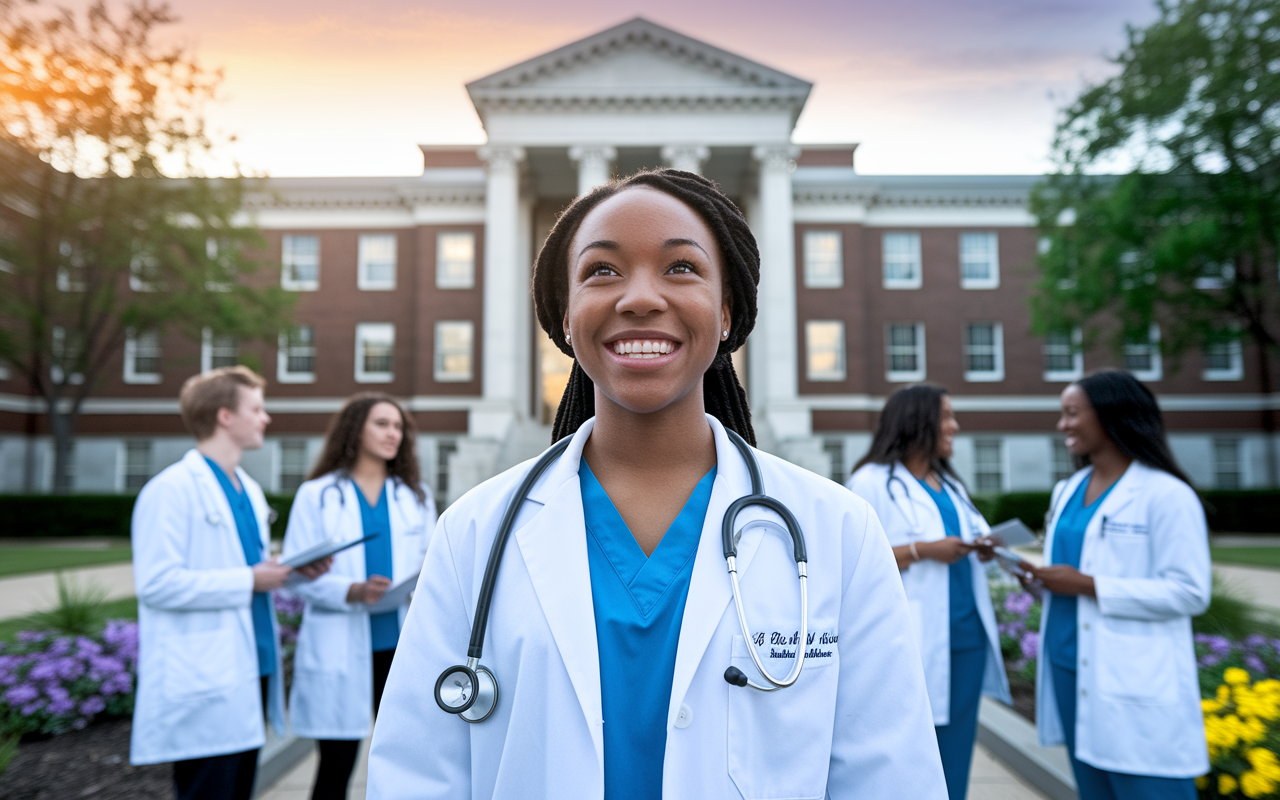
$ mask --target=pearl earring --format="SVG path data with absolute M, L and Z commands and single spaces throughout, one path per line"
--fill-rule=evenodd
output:
M 729 332 L 728 330 L 724 330 L 723 332 L 722 330 L 722 339 L 727 339 Z
M 566 344 L 571 344 L 572 341 L 571 334 L 566 333 L 565 338 Z

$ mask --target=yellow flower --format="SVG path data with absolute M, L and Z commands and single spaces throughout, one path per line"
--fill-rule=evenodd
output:
M 1237 667 L 1233 667 L 1225 670 L 1223 677 L 1225 683 L 1232 686 L 1244 684 L 1248 684 L 1250 680 L 1249 673 L 1245 670 Z
M 1215 699 L 1202 699 L 1202 712 L 1206 714 L 1213 714 L 1222 709 L 1223 707 L 1222 703 Z
M 1232 795 L 1236 790 L 1237 786 L 1237 782 L 1235 778 L 1228 774 L 1222 774 L 1218 776 L 1218 793 L 1221 795 Z
M 1253 748 L 1247 751 L 1246 756 L 1254 771 L 1269 781 L 1280 783 L 1280 760 L 1275 753 L 1265 748 Z
M 1239 733 L 1240 738 L 1244 743 L 1251 744 L 1255 744 L 1262 741 L 1267 736 L 1267 729 L 1265 723 L 1261 720 L 1255 717 L 1250 717 L 1243 721 L 1240 726 Z
M 1271 794 L 1277 788 L 1277 782 L 1268 779 L 1257 772 L 1251 770 L 1241 774 L 1239 785 L 1246 797 L 1253 798 L 1263 798 Z

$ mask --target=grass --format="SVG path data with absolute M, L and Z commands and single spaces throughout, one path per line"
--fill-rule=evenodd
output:
M 50 627 L 43 619 L 53 612 L 42 612 L 42 613 L 0 620 L 0 642 L 12 642 L 18 632 L 28 630 L 37 630 Z M 137 598 L 130 597 L 101 603 L 95 615 L 103 619 L 137 619 Z
M 1225 582 L 1214 575 L 1210 604 L 1205 613 L 1192 619 L 1193 632 L 1223 636 L 1233 640 L 1242 640 L 1255 633 L 1272 638 L 1280 637 L 1280 616 L 1274 610 L 1255 604 L 1249 592 Z
M 1216 563 L 1234 564 L 1280 568 L 1280 547 L 1211 547 L 1212 560 Z
M 6 576 L 126 562 L 131 560 L 131 548 L 127 546 L 109 547 L 105 549 L 84 549 L 60 547 L 41 547 L 20 546 L 0 548 L 0 576 Z

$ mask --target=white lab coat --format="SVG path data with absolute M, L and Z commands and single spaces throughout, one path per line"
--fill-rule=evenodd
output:
M 373 710 L 371 637 L 367 605 L 345 601 L 351 584 L 367 578 L 364 545 L 356 545 L 336 554 L 330 571 L 316 580 L 290 587 L 306 602 L 294 659 L 294 674 L 290 697 L 291 722 L 298 736 L 320 739 L 362 739 L 368 734 Z M 331 473 L 300 485 L 292 507 L 282 553 L 286 558 L 341 533 L 350 540 L 364 536 L 356 485 L 346 474 Z M 388 478 L 385 486 L 391 529 L 394 584 L 420 570 L 437 515 L 430 492 L 421 504 L 410 488 L 395 478 Z M 400 619 L 402 624 L 408 607 L 401 606 Z
M 718 422 L 708 416 L 715 435 L 718 465 L 682 618 L 668 713 L 662 795 L 669 800 L 751 798 L 947 797 L 914 637 L 910 634 L 904 592 L 885 539 L 868 505 L 826 479 L 767 454 L 756 452 L 767 493 L 788 504 L 807 536 L 810 654 L 795 686 L 769 693 L 727 685 L 723 674 L 735 665 L 759 682 L 735 613 L 721 542 L 722 517 L 729 503 L 751 492 L 746 465 Z M 497 705 L 490 719 L 474 725 L 441 710 L 434 701 L 435 678 L 452 665 L 464 663 L 481 579 L 501 517 L 531 463 L 511 469 L 466 494 L 441 516 L 402 635 L 373 737 L 369 767 L 369 797 L 375 800 L 445 798 L 602 798 L 603 749 L 600 671 L 578 468 L 594 420 L 588 420 L 527 496 L 501 563 L 481 663 L 492 670 L 500 687 Z M 741 513 L 738 564 L 747 619 L 766 638 L 759 651 L 773 673 L 786 675 L 791 658 L 771 659 L 771 635 L 792 636 L 798 629 L 799 591 L 790 538 L 749 522 L 777 518 L 755 507 Z
M 1190 617 L 1203 613 L 1209 603 L 1212 579 L 1206 520 L 1201 504 L 1192 489 L 1174 476 L 1134 461 L 1102 502 L 1086 529 L 1079 571 L 1094 577 L 1097 599 L 1080 595 L 1077 608 L 1077 681 L 1076 758 L 1102 770 L 1175 779 L 1198 776 L 1209 770 Z M 1064 737 L 1047 657 L 1037 663 L 1037 721 L 1041 744 L 1062 744 Z M 1093 470 L 1087 467 L 1055 487 L 1049 533 L 1045 546 L 1046 563 L 1051 562 L 1055 529 L 1064 504 Z M 1046 592 L 1042 614 L 1041 642 L 1054 596 Z
M 914 627 L 918 637 L 935 725 L 948 725 L 950 720 L 950 685 L 951 673 L 949 601 L 949 565 L 933 560 L 925 559 L 912 564 L 901 573 Z M 868 463 L 859 469 L 847 480 L 846 487 L 867 501 L 876 512 L 892 547 L 937 540 L 947 536 L 940 512 L 928 493 L 901 463 L 895 464 L 891 495 L 888 483 L 890 465 Z M 989 588 L 986 567 L 970 552 L 974 598 L 988 641 L 986 666 L 983 677 L 983 693 L 1011 705 L 1012 700 L 999 642 L 999 635 Z M 963 540 L 970 542 L 991 532 L 987 522 L 973 507 L 963 486 L 951 482 L 944 487 L 958 512 Z
M 251 609 L 253 581 L 228 500 L 211 467 L 194 448 L 178 462 L 163 470 L 143 487 L 133 508 L 132 527 L 134 576 L 139 604 L 139 655 L 137 687 L 129 761 L 136 765 L 177 761 L 245 751 L 261 747 L 265 739 L 258 663 Z M 270 554 L 269 509 L 260 486 L 240 468 L 236 475 L 251 500 L 258 520 L 263 554 Z M 278 662 L 269 682 L 269 716 L 275 728 L 283 733 L 284 711 L 278 630 L 273 612 L 272 624 Z

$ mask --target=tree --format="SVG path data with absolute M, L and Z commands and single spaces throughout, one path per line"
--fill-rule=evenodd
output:
M 79 16 L 63 9 L 47 10 L 32 0 L 0 0 L 0 305 L 0 358 L 12 364 L 43 402 L 55 441 L 54 491 L 69 490 L 68 456 L 81 407 L 129 336 L 172 329 L 198 338 L 203 327 L 248 338 L 274 338 L 286 316 L 289 299 L 277 288 L 255 288 L 249 278 L 257 266 L 244 252 L 262 241 L 257 231 L 236 221 L 247 185 L 240 175 L 219 179 L 202 177 L 215 147 L 203 123 L 203 106 L 213 98 L 220 75 L 204 70 L 184 48 L 157 45 L 156 29 L 176 21 L 166 6 L 140 0 L 117 14 L 100 0 Z
M 1144 29 L 1129 28 L 1127 47 L 1114 59 L 1119 74 L 1087 88 L 1064 112 L 1053 145 L 1056 170 L 1034 192 L 1032 201 L 1042 235 L 1039 279 L 1032 306 L 1036 328 L 1041 334 L 1080 326 L 1093 338 L 1103 335 L 1117 352 L 1128 342 L 1144 340 L 1153 321 L 1161 326 L 1160 348 L 1175 359 L 1192 347 L 1218 348 L 1251 345 L 1261 391 L 1269 398 L 1275 390 L 1275 359 L 1280 328 L 1277 236 L 1280 230 L 1280 6 L 1275 0 L 1159 0 L 1157 21 Z M 1271 483 L 1278 482 L 1274 437 L 1269 435 L 1268 458 Z M 1264 410 L 1264 427 L 1270 435 L 1276 430 L 1275 410 Z

